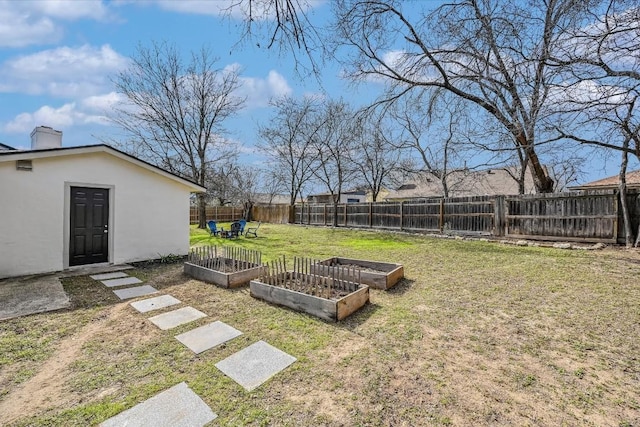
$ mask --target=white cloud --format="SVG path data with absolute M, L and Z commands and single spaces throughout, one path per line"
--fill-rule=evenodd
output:
M 58 20 L 71 20 L 86 19 L 103 20 L 109 16 L 107 8 L 101 0 L 87 1 L 63 0 L 29 1 L 0 0 L 0 47 L 21 47 L 36 44 L 48 44 L 56 42 L 62 37 L 63 31 L 62 27 L 55 22 Z
M 30 55 L 22 56 L 5 62 L 0 70 L 0 92 L 26 93 L 31 94 L 46 94 L 68 98 L 89 96 L 103 92 L 112 85 L 109 80 L 110 75 L 125 68 L 129 60 L 115 51 L 108 45 L 97 47 L 85 45 L 78 48 L 63 47 L 43 51 Z
M 49 106 L 44 106 L 32 113 L 22 113 L 17 116 L 11 121 L 3 126 L 3 130 L 8 133 L 29 133 L 35 126 L 42 125 L 50 126 L 59 129 L 67 127 L 73 124 L 77 115 L 75 111 L 75 103 L 68 103 L 57 109 Z
M 234 19 L 246 19 L 249 15 L 249 2 L 246 0 L 241 1 L 235 0 L 218 0 L 214 2 L 210 2 L 199 0 L 158 0 L 157 3 L 161 9 L 183 13 L 222 16 L 229 16 Z M 251 14 L 254 20 L 275 19 L 275 11 L 272 0 L 253 0 L 252 5 Z M 301 0 L 299 6 L 302 11 L 306 11 L 324 4 L 326 0 Z
M 270 70 L 266 78 L 244 77 L 240 77 L 241 82 L 240 95 L 247 97 L 247 108 L 259 108 L 268 106 L 270 99 L 290 95 L 292 91 L 285 78 L 275 70 Z
M 100 113 L 104 113 L 114 108 L 115 105 L 125 102 L 124 96 L 116 92 L 110 92 L 110 93 L 101 95 L 91 96 L 86 98 L 81 101 L 81 105 L 88 111 Z
M 18 2 L 22 4 L 22 9 L 30 10 L 34 13 L 39 13 L 56 18 L 68 20 L 88 19 L 101 20 L 106 19 L 110 15 L 106 6 L 102 0 L 85 0 L 81 1 L 73 0 L 45 0 L 47 1 Z
M 61 28 L 55 25 L 51 19 L 44 17 L 34 17 L 26 13 L 19 13 L 10 9 L 4 9 L 2 4 L 0 4 L 0 47 L 21 47 L 34 44 L 55 42 L 60 39 L 62 32 Z
M 80 101 L 79 103 L 74 102 L 66 103 L 59 107 L 54 107 L 46 105 L 31 113 L 27 112 L 20 113 L 12 120 L 7 123 L 3 123 L 0 127 L 2 131 L 7 133 L 28 134 L 34 127 L 42 125 L 64 130 L 74 126 L 90 124 L 108 125 L 112 124 L 105 115 L 106 111 L 115 103 L 119 101 L 120 97 L 115 92 L 103 95 L 90 97 Z

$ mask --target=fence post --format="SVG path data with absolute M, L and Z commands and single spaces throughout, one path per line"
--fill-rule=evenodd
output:
M 400 204 L 400 231 L 404 230 L 403 229 L 404 217 L 404 211 L 403 207 L 404 205 L 404 201 L 401 201 Z
M 370 201 L 369 206 L 369 220 L 368 222 L 369 228 L 372 228 L 372 204 Z
M 444 228 L 444 206 L 445 202 L 443 197 L 440 201 L 439 210 L 439 228 L 440 232 L 443 232 Z
M 346 228 L 347 224 L 347 203 L 345 203 L 344 206 L 344 225 Z
M 505 236 L 505 226 L 506 222 L 504 205 L 505 203 L 505 196 L 496 196 L 494 199 L 494 225 L 493 232 L 494 236 Z

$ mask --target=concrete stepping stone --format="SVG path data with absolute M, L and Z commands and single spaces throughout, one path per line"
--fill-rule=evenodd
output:
M 121 300 L 133 298 L 152 294 L 158 292 L 158 290 L 149 285 L 140 286 L 122 289 L 115 290 L 113 291 Z
M 220 321 L 211 323 L 176 336 L 175 338 L 190 349 L 197 354 L 226 342 L 243 334 L 234 328 Z
M 141 283 L 143 281 L 135 277 L 127 276 L 129 277 L 117 278 L 108 280 L 104 280 L 100 282 L 102 283 L 108 287 L 116 287 L 134 284 Z
M 162 330 L 166 330 L 171 329 L 180 325 L 194 321 L 207 315 L 192 307 L 185 307 L 155 316 L 148 319 Z
M 174 297 L 170 295 L 162 295 L 160 296 L 130 303 L 130 305 L 140 313 L 144 313 L 155 310 L 160 309 L 181 303 L 181 301 Z
M 218 417 L 203 400 L 188 387 L 186 383 L 182 382 L 131 408 L 101 423 L 99 427 L 141 427 L 145 426 L 164 427 L 201 427 Z
M 123 272 L 112 272 L 110 273 L 106 273 L 94 275 L 90 275 L 89 277 L 95 280 L 101 281 L 104 280 L 113 279 L 118 278 L 129 277 L 129 275 Z
M 298 359 L 274 347 L 263 341 L 259 341 L 242 350 L 215 364 L 218 369 L 249 391 L 253 390 L 290 365 Z

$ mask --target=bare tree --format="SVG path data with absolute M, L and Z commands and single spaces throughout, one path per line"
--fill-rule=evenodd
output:
M 640 8 L 637 2 L 621 0 L 604 0 L 596 2 L 582 25 L 568 28 L 553 55 L 548 62 L 559 69 L 564 78 L 556 90 L 568 95 L 560 102 L 557 114 L 561 117 L 560 123 L 557 127 L 558 137 L 575 141 L 584 144 L 621 152 L 619 192 L 624 221 L 627 247 L 631 245 L 633 236 L 627 204 L 626 189 L 626 173 L 629 153 L 640 160 L 640 111 L 638 107 L 640 92 Z M 638 230 L 636 244 L 640 238 L 640 230 Z
M 233 115 L 242 107 L 244 100 L 234 95 L 240 84 L 237 70 L 220 70 L 215 67 L 215 60 L 206 48 L 192 54 L 190 62 L 185 64 L 176 48 L 168 45 L 155 43 L 149 48 L 139 46 L 129 68 L 117 75 L 115 82 L 116 88 L 126 99 L 126 104 L 116 110 L 112 118 L 128 135 L 129 141 L 125 147 L 153 163 L 167 168 L 205 187 L 208 169 L 228 155 L 224 139 L 220 136 L 224 133 L 223 122 Z M 198 194 L 198 204 L 200 216 L 199 227 L 206 228 L 206 194 Z
M 207 193 L 207 199 L 219 206 L 239 204 L 239 198 L 237 192 L 237 187 L 236 183 L 237 179 L 239 166 L 234 158 L 230 157 L 221 162 L 207 169 L 207 177 L 206 181 Z
M 394 145 L 414 158 L 412 175 L 417 179 L 430 181 L 434 179 L 440 183 L 443 196 L 448 198 L 450 189 L 464 176 L 464 172 L 486 166 L 495 167 L 499 161 L 495 160 L 496 155 L 488 150 L 487 145 L 478 143 L 478 139 L 487 139 L 487 134 L 474 128 L 478 124 L 470 121 L 470 112 L 455 96 L 440 94 L 425 102 L 421 97 L 405 96 L 395 102 L 392 108 L 387 109 L 388 114 L 397 124 L 397 133 L 392 137 Z
M 324 46 L 322 31 L 318 24 L 312 22 L 312 9 L 319 1 L 309 0 L 232 0 L 231 4 L 226 8 L 227 15 L 236 15 L 240 14 L 243 18 L 243 33 L 240 41 L 254 41 L 258 47 L 275 48 L 282 54 L 286 52 L 293 55 L 296 71 L 301 75 L 312 74 L 319 76 L 320 68 L 324 57 L 327 53 Z
M 442 90 L 449 92 L 482 109 L 509 133 L 513 146 L 532 173 L 538 192 L 549 192 L 553 190 L 553 181 L 543 166 L 537 151 L 537 132 L 541 122 L 547 117 L 549 86 L 557 77 L 557 69 L 548 65 L 552 50 L 564 29 L 582 16 L 589 4 L 572 0 L 554 0 L 542 2 L 524 2 L 517 0 L 461 0 L 448 2 L 429 13 L 414 10 L 404 11 L 410 5 L 390 0 L 343 0 L 338 3 L 335 31 L 338 46 L 346 46 L 351 54 L 348 58 L 349 75 L 356 81 L 377 80 L 387 83 L 387 92 L 378 102 L 392 101 L 411 92 Z
M 278 170 L 270 169 L 266 169 L 261 171 L 261 182 L 260 186 L 262 194 L 263 194 L 267 197 L 266 202 L 270 205 L 272 204 L 275 197 L 276 196 L 283 193 L 286 189 L 286 184 L 284 179 L 284 175 Z
M 376 202 L 381 191 L 388 181 L 392 173 L 401 165 L 401 151 L 389 138 L 391 134 L 383 117 L 369 114 L 359 114 L 354 124 L 356 127 L 354 144 L 353 149 L 346 152 L 357 172 L 357 180 L 362 180 L 372 197 L 372 201 Z
M 347 104 L 343 101 L 325 100 L 321 111 L 316 116 L 317 123 L 313 141 L 313 146 L 317 154 L 316 161 L 317 165 L 314 169 L 314 175 L 322 184 L 329 193 L 333 203 L 333 226 L 337 226 L 338 216 L 337 207 L 345 184 L 354 178 L 356 170 L 351 160 L 351 151 L 355 148 L 355 143 L 359 138 L 357 134 L 359 130 L 354 124 L 355 114 Z
M 259 127 L 259 133 L 261 140 L 257 146 L 269 159 L 269 169 L 279 176 L 286 184 L 290 198 L 290 202 L 292 206 L 301 195 L 304 187 L 313 177 L 318 153 L 313 144 L 319 128 L 317 116 L 320 107 L 318 99 L 306 98 L 298 100 L 289 97 L 285 97 L 270 102 L 275 109 L 274 115 L 269 119 L 268 124 Z

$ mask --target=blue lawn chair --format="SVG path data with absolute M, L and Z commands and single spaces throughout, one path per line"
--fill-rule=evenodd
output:
M 222 227 L 221 227 L 219 231 L 217 228 L 216 222 L 212 220 L 211 220 L 207 222 L 208 228 L 209 226 L 210 234 L 211 236 L 215 236 L 219 235 L 222 230 L 222 232 L 224 231 Z
M 242 235 L 243 235 L 244 231 L 245 231 L 245 227 L 247 223 L 248 222 L 244 219 L 242 219 L 237 222 L 240 224 L 240 229 L 239 234 Z

